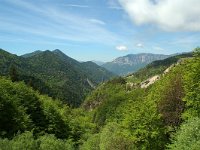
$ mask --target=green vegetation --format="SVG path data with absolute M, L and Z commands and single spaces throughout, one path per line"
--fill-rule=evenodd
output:
M 131 80 L 135 80 L 136 82 L 140 81 L 140 82 L 150 77 L 158 74 L 162 74 L 166 69 L 172 65 L 176 64 L 176 63 L 182 59 L 187 58 L 189 58 L 193 56 L 193 54 L 191 53 L 184 53 L 186 54 L 182 54 L 170 57 L 163 60 L 158 60 L 153 62 L 149 64 L 145 67 L 139 70 L 135 73 L 131 74 L 127 77 L 131 78 L 129 79 L 134 78 Z
M 0 75 L 5 76 L 10 76 L 13 81 L 24 81 L 28 85 L 34 88 L 34 90 L 38 90 L 42 94 L 46 94 L 51 97 L 59 99 L 68 104 L 74 107 L 78 107 L 89 93 L 93 90 L 93 88 L 101 82 L 109 79 L 113 77 L 114 75 L 103 68 L 97 65 L 92 62 L 81 63 L 67 56 L 59 50 L 49 51 L 37 51 L 30 54 L 25 55 L 21 57 L 11 54 L 1 49 L 0 50 Z
M 19 72 L 11 67 L 10 72 L 10 77 L 0 77 L 0 150 L 30 150 L 34 149 L 45 150 L 50 149 L 89 150 L 160 150 L 167 149 L 176 150 L 187 149 L 196 150 L 200 148 L 200 92 L 200 47 L 194 50 L 194 57 L 178 56 L 161 61 L 157 68 L 154 63 L 134 74 L 133 78 L 129 77 L 118 77 L 100 84 L 86 99 L 79 108 L 73 108 L 67 105 L 58 99 L 43 95 L 19 80 L 18 79 Z M 172 67 L 168 73 L 161 75 L 160 79 L 146 88 L 140 88 L 138 85 L 133 88 L 127 88 L 127 84 L 134 83 L 138 84 L 140 81 L 156 74 L 162 74 L 165 69 L 174 63 L 177 63 L 178 58 L 183 58 L 182 61 Z M 192 56 L 188 53 L 187 56 Z M 50 89 L 54 90 L 52 86 Z M 32 80 L 38 80 L 34 78 Z

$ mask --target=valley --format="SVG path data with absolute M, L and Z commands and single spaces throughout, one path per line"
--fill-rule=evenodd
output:
M 110 79 L 116 75 L 99 66 L 92 62 L 87 62 L 81 63 L 69 57 L 63 53 L 59 50 L 49 51 L 50 50 L 44 51 L 38 51 L 28 54 L 21 56 L 17 56 L 9 53 L 1 49 L 0 52 L 0 75 L 9 75 L 14 68 L 17 80 L 23 81 L 28 85 L 32 87 L 36 90 L 43 94 L 46 94 L 54 98 L 58 98 L 64 102 L 75 107 L 79 106 L 88 93 L 92 90 L 94 86 L 103 81 Z
M 113 150 L 154 149 L 158 150 L 169 149 L 175 149 L 183 146 L 189 148 L 192 146 L 198 147 L 198 139 L 193 139 L 194 136 L 199 136 L 194 127 L 199 127 L 198 110 L 200 82 L 199 73 L 200 58 L 199 55 L 200 51 L 197 47 L 193 53 L 187 53 L 169 57 L 163 60 L 154 61 L 138 71 L 127 76 L 119 77 L 91 62 L 81 63 L 67 56 L 60 51 L 47 51 L 37 52 L 23 56 L 17 56 L 2 50 L 0 52 L 1 75 L 0 80 L 0 123 L 0 149 L 5 150 L 16 148 L 21 149 L 26 146 L 29 149 L 51 149 L 88 150 L 92 149 Z M 81 97 L 79 103 L 76 96 L 70 95 L 65 99 L 60 95 L 51 95 L 51 89 L 56 92 L 65 96 L 68 89 L 72 92 L 79 92 L 84 89 L 87 94 Z M 193 134 L 189 138 L 195 143 L 188 143 L 188 135 Z
M 0 0 L 0 150 L 200 150 L 200 0 Z

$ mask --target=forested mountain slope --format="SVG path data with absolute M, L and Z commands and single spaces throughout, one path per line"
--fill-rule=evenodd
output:
M 173 63 L 177 62 L 178 58 L 185 58 L 182 63 L 178 64 L 152 85 L 144 89 L 139 86 L 132 88 L 127 88 L 127 83 L 130 82 L 128 78 L 117 78 L 99 86 L 87 99 L 83 105 L 84 109 L 94 113 L 93 120 L 101 129 L 99 133 L 90 137 L 83 146 L 86 149 L 91 149 L 94 145 L 98 145 L 102 149 L 116 149 L 120 150 L 125 149 L 146 149 L 150 150 L 154 149 L 156 150 L 171 149 L 175 150 L 180 149 L 190 149 L 194 150 L 200 148 L 199 142 L 200 137 L 198 133 L 200 132 L 199 106 L 200 98 L 200 73 L 198 68 L 200 67 L 200 49 L 198 48 L 194 52 L 195 57 L 191 58 L 191 54 L 187 55 L 170 58 L 155 66 L 160 66 L 157 68 L 151 67 L 151 69 L 147 67 L 149 71 L 147 75 L 150 76 L 154 73 L 161 73 L 164 68 L 169 66 Z M 141 80 L 140 76 L 136 76 L 133 82 Z M 154 66 L 156 62 L 149 65 L 150 66 Z M 139 71 L 138 74 L 144 74 Z M 145 74 L 144 78 L 147 77 Z
M 12 149 L 22 150 L 28 149 L 32 150 L 36 149 L 45 150 L 49 149 L 90 150 L 161 150 L 165 149 L 178 150 L 196 150 L 200 149 L 200 62 L 200 48 L 196 48 L 192 57 L 185 57 L 182 61 L 174 66 L 156 82 L 145 88 L 138 86 L 131 88 L 127 88 L 127 84 L 131 81 L 126 77 L 118 77 L 101 84 L 88 96 L 80 108 L 73 109 L 60 101 L 40 94 L 24 84 L 23 82 L 12 82 L 10 78 L 0 77 L 0 150 L 14 150 Z M 136 76 L 132 82 L 142 80 Z M 149 71 L 156 69 L 153 66 Z M 148 76 L 155 75 L 149 72 Z
M 33 87 L 35 90 L 39 90 L 41 93 L 46 94 L 54 98 L 58 98 L 71 105 L 76 106 L 80 105 L 86 95 L 93 89 L 88 82 L 89 81 L 95 85 L 99 84 L 103 80 L 101 79 L 107 80 L 113 77 L 115 75 L 108 71 L 91 62 L 92 63 L 83 64 L 67 56 L 59 50 L 52 51 L 37 51 L 33 53 L 25 55 L 21 57 L 11 54 L 3 50 L 0 50 L 0 58 L 1 56 L 0 65 L 0 71 L 1 75 L 7 76 L 9 75 L 13 76 L 13 80 L 25 81 L 25 83 Z M 90 67 L 87 66 L 92 66 L 92 70 Z
M 146 66 L 147 67 L 142 68 L 136 72 L 128 75 L 127 77 L 130 81 L 139 82 L 140 82 L 148 78 L 156 75 L 163 74 L 166 69 L 173 65 L 174 65 L 179 62 L 185 58 L 189 58 L 193 56 L 193 55 L 192 51 L 191 53 L 187 53 L 179 54 L 175 56 L 174 56 L 161 60 L 154 61 Z
M 38 149 L 43 150 L 52 149 L 71 150 L 78 146 L 77 145 L 81 143 L 81 138 L 83 138 L 85 134 L 89 134 L 93 132 L 94 126 L 90 122 L 88 118 L 82 111 L 78 110 L 73 110 L 68 106 L 57 99 L 56 100 L 44 95 L 40 95 L 40 94 L 24 84 L 23 82 L 17 82 L 13 83 L 10 79 L 4 77 L 0 77 L 0 150 L 36 150 Z M 14 140 L 10 141 L 7 139 L 12 139 Z M 83 122 L 87 122 L 84 125 Z

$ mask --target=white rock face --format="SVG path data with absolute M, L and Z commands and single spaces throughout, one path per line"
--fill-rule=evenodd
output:
M 146 80 L 141 83 L 141 88 L 146 88 L 154 83 L 161 78 L 160 77 L 159 75 L 156 75 Z

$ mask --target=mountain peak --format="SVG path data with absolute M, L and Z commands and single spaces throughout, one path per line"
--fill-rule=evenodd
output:
M 136 71 L 143 67 L 144 67 L 148 64 L 156 60 L 161 60 L 166 58 L 170 56 L 168 55 L 159 54 L 145 53 L 141 53 L 137 54 L 131 54 L 121 57 L 116 58 L 116 59 L 111 62 L 105 63 L 107 64 L 101 65 L 104 67 L 108 70 L 115 73 L 116 74 L 121 75 L 125 75 Z
M 39 54 L 43 52 L 44 51 L 38 50 L 34 51 L 34 52 L 22 55 L 22 57 L 26 58 L 34 56 Z
M 61 57 L 69 57 L 67 55 L 60 50 L 58 49 L 56 49 L 51 52 Z
M 63 53 L 61 50 L 57 49 L 56 49 L 51 52 L 55 53 Z

